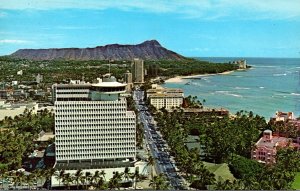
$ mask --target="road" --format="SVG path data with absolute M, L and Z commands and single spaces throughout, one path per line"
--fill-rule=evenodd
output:
M 176 167 L 174 159 L 170 156 L 168 152 L 169 148 L 166 142 L 161 135 L 161 134 L 157 129 L 158 127 L 154 124 L 154 120 L 143 101 L 144 97 L 144 92 L 140 90 L 133 91 L 133 98 L 135 101 L 138 112 L 138 119 L 143 125 L 145 137 L 145 143 L 147 146 L 148 150 L 155 160 L 155 169 L 158 174 L 162 173 L 165 174 L 173 189 L 178 189 L 182 190 L 187 188 L 183 185 L 185 180 L 176 172 Z

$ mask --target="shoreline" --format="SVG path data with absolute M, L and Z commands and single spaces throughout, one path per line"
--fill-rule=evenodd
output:
M 215 75 L 226 75 L 234 72 L 236 70 L 231 70 L 233 71 L 227 71 L 219 73 L 209 74 L 199 74 L 184 76 L 176 76 L 165 80 L 165 83 L 174 83 L 183 82 L 184 79 L 190 79 L 198 77 L 212 76 Z

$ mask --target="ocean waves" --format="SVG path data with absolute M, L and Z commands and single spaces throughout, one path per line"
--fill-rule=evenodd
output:
M 290 95 L 296 96 L 300 96 L 300 93 L 291 93 Z
M 234 89 L 241 90 L 248 90 L 252 88 L 247 87 L 234 87 Z
M 287 74 L 288 73 L 284 73 L 280 74 L 273 74 L 273 76 L 286 76 Z
M 188 80 L 189 85 L 183 85 L 179 83 L 166 84 L 167 87 L 174 88 L 183 88 L 186 96 L 190 95 L 194 96 L 198 96 L 198 98 L 207 100 L 207 106 L 224 107 L 234 113 L 239 110 L 250 110 L 267 118 L 273 116 L 276 110 L 289 111 L 293 111 L 297 116 L 300 115 L 300 78 L 299 74 L 300 70 L 300 59 L 272 59 L 250 58 L 246 60 L 249 65 L 253 66 L 251 70 L 241 71 L 236 71 L 228 75 L 203 76 L 200 80 Z M 203 79 L 208 78 L 209 80 Z
M 215 91 L 216 94 L 221 94 L 229 96 L 237 97 L 242 98 L 243 96 L 232 92 L 230 91 Z

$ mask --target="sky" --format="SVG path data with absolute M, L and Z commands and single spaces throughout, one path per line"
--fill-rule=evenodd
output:
M 0 55 L 8 55 L 19 49 L 30 48 L 34 49 L 41 48 L 63 48 L 76 47 L 80 48 L 100 46 L 108 44 L 137 44 L 147 40 L 156 39 L 163 46 L 187 57 L 279 57 L 300 58 L 300 0 L 124 0 L 120 1 L 106 0 L 0 0 Z

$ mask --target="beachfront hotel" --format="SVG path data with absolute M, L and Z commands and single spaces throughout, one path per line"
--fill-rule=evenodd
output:
M 180 107 L 182 106 L 184 97 L 183 89 L 160 88 L 158 89 L 151 89 L 147 90 L 147 99 L 149 99 L 151 105 L 152 105 L 157 109 L 165 108 L 165 109 L 169 110 L 173 108 Z
M 93 173 L 98 170 L 105 170 L 107 179 L 112 177 L 115 171 L 123 172 L 125 167 L 131 168 L 131 172 L 134 172 L 137 165 L 135 162 L 136 158 L 136 117 L 134 111 L 127 111 L 127 103 L 125 98 L 120 95 L 125 92 L 126 84 L 122 84 L 116 81 L 114 77 L 109 75 L 102 79 L 98 79 L 98 83 L 92 84 L 75 81 L 71 84 L 53 84 L 55 104 L 55 155 L 56 161 L 55 168 L 59 170 L 64 170 L 70 173 L 74 173 L 79 169 Z M 52 186 L 57 186 L 59 183 L 56 177 L 52 177 Z
M 299 144 L 300 139 L 297 139 L 297 143 L 293 143 L 293 139 L 279 136 L 274 136 L 271 130 L 264 130 L 263 135 L 255 145 L 251 153 L 251 158 L 261 163 L 270 164 L 276 163 L 276 156 L 278 149 L 286 147 L 291 147 L 295 149 L 295 150 L 299 150 L 300 145 Z
M 293 120 L 294 118 L 294 113 L 292 112 L 287 112 L 277 111 L 275 115 L 275 116 L 270 118 L 270 122 L 276 123 L 277 122 L 287 122 L 289 120 Z

